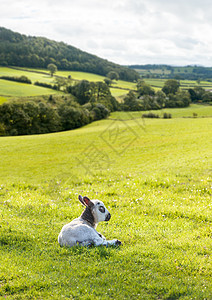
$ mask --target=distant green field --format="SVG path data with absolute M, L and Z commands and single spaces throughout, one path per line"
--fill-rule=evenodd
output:
M 120 87 L 128 89 L 134 89 L 135 91 L 136 87 L 136 83 L 123 81 L 121 80 L 119 80 L 115 82 L 114 85 Z
M 0 95 L 3 96 L 19 97 L 36 96 L 42 95 L 57 94 L 61 93 L 61 92 L 33 85 L 34 84 L 24 84 L 22 83 L 5 80 L 0 79 Z M 54 79 L 47 74 L 40 74 L 23 70 L 18 69 L 13 69 L 4 67 L 0 67 L 0 76 L 15 76 L 19 77 L 23 75 L 28 77 L 32 82 L 38 81 L 46 83 L 53 83 Z
M 202 81 L 200 81 L 199 85 L 196 81 L 186 80 L 180 80 L 180 84 L 182 88 L 184 88 L 188 89 L 189 88 L 193 88 L 199 86 L 205 89 L 212 89 L 212 82 Z
M 0 81 L 0 95 L 9 96 L 30 96 L 50 94 L 58 93 L 49 89 L 41 88 L 36 87 L 31 85 L 31 90 L 28 85 L 24 87 L 18 83 L 7 81 Z M 50 77 L 48 71 L 43 69 L 20 69 L 22 68 L 15 69 L 3 67 L 0 67 L 0 76 L 17 76 L 19 77 L 23 75 L 27 76 L 33 83 L 36 81 L 53 84 L 56 77 Z M 88 73 L 83 72 L 67 71 L 57 71 L 56 76 L 68 77 L 70 75 L 73 80 L 82 80 L 95 81 L 93 82 L 99 81 L 103 81 L 105 77 L 99 75 Z M 134 83 L 122 81 L 115 81 L 113 84 L 116 88 L 111 87 L 111 92 L 113 96 L 117 97 L 128 93 L 128 90 L 136 88 L 136 84 Z M 123 88 L 127 90 L 118 89 L 118 87 Z
M 135 118 L 135 114 L 118 112 L 110 115 L 122 120 L 118 121 L 109 119 L 95 122 L 77 130 L 44 135 L 12 137 L 0 137 L 1 162 L 0 171 L 0 299 L 91 299 L 122 299 L 169 300 L 212 299 L 211 263 L 212 211 L 211 201 L 212 191 L 211 167 L 212 163 L 212 118 L 178 118 L 184 116 L 186 110 L 178 109 L 174 113 L 180 117 L 167 120 Z M 80 215 L 83 209 L 77 199 L 79 194 L 104 201 L 112 216 L 111 221 L 100 223 L 97 230 L 109 239 L 118 238 L 124 243 L 120 248 L 88 247 L 61 248 L 56 239 L 63 225 Z M 189 114 L 195 109 L 203 112 L 203 106 L 192 106 Z
M 103 81 L 105 77 L 100 75 L 85 72 L 71 71 L 62 71 L 58 70 L 55 74 L 57 76 L 61 76 L 66 78 L 69 76 L 71 76 L 71 78 L 77 80 L 81 80 L 96 81 Z M 35 69 L 31 68 L 27 71 L 42 73 L 46 73 L 48 75 L 49 73 L 47 69 Z
M 160 74 L 158 75 L 165 74 L 169 74 L 171 73 L 170 70 L 168 70 L 165 68 L 161 69 L 149 69 L 151 70 L 143 69 L 135 69 L 142 77 L 142 75 L 144 76 L 148 76 L 146 75 L 153 74 L 157 75 Z
M 35 81 L 39 81 L 47 83 L 52 83 L 54 82 L 54 78 L 53 78 L 49 75 L 47 71 L 46 70 L 46 74 L 41 74 L 33 72 L 22 70 L 19 68 L 20 69 L 15 69 L 3 67 L 0 67 L 0 76 L 15 76 L 19 77 L 23 75 L 27 76 L 34 84 Z
M 85 72 L 71 71 L 60 71 L 60 70 L 56 72 L 55 75 L 62 76 L 67 78 L 70 74 L 72 78 L 73 79 L 80 80 L 97 81 L 105 81 L 103 80 L 107 77 L 99 75 Z M 131 89 L 135 88 L 136 84 L 136 83 L 129 82 L 120 80 L 116 81 L 115 80 L 113 84 L 116 86 L 119 86 L 123 88 L 127 88 Z M 48 75 L 48 71 L 44 69 L 29 69 L 29 70 L 37 72 L 46 72 Z
M 200 117 L 212 117 L 212 106 L 204 105 L 192 104 L 188 107 L 179 109 L 177 108 L 168 108 L 160 110 L 154 110 L 150 111 L 156 114 L 157 114 L 162 118 L 164 113 L 168 113 L 172 115 L 172 118 L 192 118 L 195 116 L 192 114 L 197 114 L 197 118 Z M 111 119 L 114 119 L 119 118 L 124 120 L 127 119 L 137 118 L 141 118 L 144 113 L 148 113 L 148 111 L 139 111 L 137 112 L 113 112 L 110 116 Z
M 157 88 L 161 88 L 163 87 L 166 80 L 164 79 L 144 79 L 145 82 L 150 85 Z
M 0 95 L 7 96 L 19 97 L 36 96 L 40 95 L 57 94 L 62 92 L 60 92 L 49 89 L 44 88 L 32 85 L 33 84 L 26 84 L 15 82 L 4 80 L 0 80 Z
M 68 71 L 57 71 L 56 75 L 61 76 L 67 77 L 71 74 L 71 78 L 75 80 L 86 80 L 95 82 L 100 81 L 104 81 L 105 77 L 103 76 L 98 75 L 84 72 Z M 111 85 L 117 87 L 117 88 L 115 88 L 111 87 L 110 89 L 113 96 L 116 97 L 129 93 L 128 92 L 127 90 L 118 89 L 118 86 L 119 87 L 124 88 L 131 89 L 136 85 L 134 84 L 129 82 L 121 81 L 116 81 Z
M 202 81 L 200 81 L 200 84 L 196 84 L 198 83 L 194 80 L 180 80 L 180 88 L 185 89 L 193 88 L 199 86 L 205 89 L 212 89 L 212 82 Z M 161 89 L 164 85 L 167 79 L 144 79 L 145 82 L 157 89 L 157 88 Z
M 31 87 L 25 85 L 25 86 L 13 82 L 0 80 L 0 96 L 15 96 L 19 97 L 24 96 L 35 96 L 39 95 L 54 94 L 58 92 L 49 89 L 38 87 L 31 85 Z M 53 84 L 54 83 L 55 77 L 50 76 L 47 70 L 41 69 L 28 69 L 28 71 L 20 68 L 16 69 L 8 68 L 4 67 L 0 67 L 0 76 L 19 76 L 24 75 L 28 77 L 33 83 L 36 81 Z M 55 76 L 61 76 L 66 78 L 70 75 L 73 80 L 78 80 L 99 81 L 103 81 L 105 77 L 99 75 L 88 73 L 83 72 L 67 71 L 57 71 Z M 126 94 L 131 90 L 136 90 L 136 83 L 118 80 L 113 82 L 111 89 L 112 95 L 116 97 L 122 96 Z M 186 89 L 195 87 L 200 86 L 206 89 L 212 89 L 212 83 L 205 81 L 201 81 L 199 86 L 196 81 L 186 80 L 180 80 L 180 84 L 182 89 Z M 151 85 L 156 91 L 161 89 L 164 85 L 166 79 L 145 79 L 145 82 Z
M 154 75 L 166 75 L 171 74 L 171 71 L 169 67 L 165 66 L 160 66 L 160 68 L 151 68 L 151 67 L 146 69 L 144 68 L 135 69 L 139 74 L 143 76 Z M 190 66 L 185 66 L 187 67 L 171 67 L 173 73 L 177 75 L 181 73 L 182 75 L 183 73 L 187 74 L 191 73 L 192 74 L 194 67 Z
M 84 72 L 60 71 L 59 71 L 55 74 L 57 75 L 67 77 L 68 77 L 70 74 L 72 78 L 78 80 L 83 80 L 94 81 L 104 81 L 105 77 L 103 76 L 98 75 Z M 113 82 L 112 86 L 129 89 L 135 89 L 136 87 L 136 83 L 128 82 L 120 80 Z M 113 92 L 115 91 L 113 90 L 112 90 Z M 127 93 L 126 91 L 125 93 Z M 119 93 L 118 94 L 119 96 Z
M 95 82 L 98 81 L 103 81 L 105 77 L 103 76 L 90 73 L 83 72 L 71 71 L 58 71 L 57 70 L 56 75 L 61 76 L 68 77 L 70 74 L 72 78 L 78 80 L 86 80 Z
M 111 94 L 115 97 L 123 96 L 124 95 L 128 93 L 130 91 L 126 90 L 117 88 L 110 88 Z

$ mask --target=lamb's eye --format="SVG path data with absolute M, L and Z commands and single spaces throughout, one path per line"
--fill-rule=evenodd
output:
M 102 205 L 101 207 L 100 205 L 99 210 L 101 213 L 105 213 L 105 209 Z

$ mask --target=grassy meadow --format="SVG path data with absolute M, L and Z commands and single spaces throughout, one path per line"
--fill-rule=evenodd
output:
M 54 90 L 41 87 L 29 84 L 27 84 L 16 82 L 5 80 L 0 80 L 0 94 L 4 96 L 4 98 L 11 97 L 23 97 L 34 96 L 45 95 L 56 94 L 60 94 L 62 93 Z
M 77 130 L 51 134 L 0 138 L 1 163 L 0 168 L 0 298 L 5 299 L 171 299 L 212 299 L 212 286 L 211 279 L 212 269 L 211 258 L 212 242 L 212 205 L 211 201 L 212 185 L 211 171 L 212 157 L 211 153 L 212 145 L 212 118 L 183 118 L 185 110 L 175 109 L 174 119 L 143 119 L 135 113 L 113 113 L 109 119 L 95 122 Z M 109 222 L 100 223 L 97 230 L 109 239 L 118 238 L 124 244 L 120 247 L 61 248 L 56 239 L 63 225 L 81 214 L 83 207 L 77 200 L 79 194 L 104 201 L 112 216 Z M 192 115 L 194 109 L 198 116 L 207 114 L 200 105 L 187 108 L 186 114 Z
M 40 81 L 46 83 L 50 83 L 50 84 L 54 82 L 54 78 L 52 78 L 49 74 L 47 70 L 43 71 L 43 73 L 41 73 L 42 71 L 39 73 L 35 72 L 35 70 L 27 70 L 19 68 L 15 69 L 10 68 L 6 67 L 0 67 L 0 76 L 16 76 L 18 77 L 23 76 L 23 75 L 28 77 L 32 82 L 33 83 L 37 81 Z
M 21 97 L 34 96 L 54 94 L 60 93 L 54 90 L 42 87 L 15 82 L 4 80 L 0 80 L 0 96 L 3 96 L 7 98 L 12 97 Z M 55 78 L 50 76 L 47 70 L 41 69 L 26 69 L 18 68 L 14 69 L 5 67 L 0 67 L 0 76 L 15 76 L 19 77 L 23 75 L 26 76 L 34 83 L 37 81 L 50 84 L 54 84 Z M 67 78 L 70 74 L 72 79 L 77 81 L 82 80 L 94 81 L 95 82 L 99 81 L 103 81 L 105 77 L 98 75 L 84 72 L 68 71 L 57 71 L 55 76 L 59 76 Z M 114 82 L 111 88 L 111 92 L 114 97 L 118 97 L 127 94 L 130 89 L 135 89 L 136 84 L 119 80 Z M 0 98 L 0 104 L 4 102 Z
M 6 98 L 6 99 L 10 99 L 10 97 L 21 97 L 36 96 L 45 95 L 56 94 L 60 94 L 62 93 L 55 90 L 54 90 L 33 85 L 34 84 L 26 84 L 18 82 L 5 80 L 0 79 L 0 96 Z M 33 83 L 37 81 L 38 81 L 46 83 L 50 83 L 50 84 L 54 82 L 54 79 L 47 74 L 41 74 L 24 70 L 18 69 L 13 69 L 4 67 L 0 67 L 0 76 L 15 76 L 19 77 L 23 75 L 28 77 L 32 82 Z
M 73 80 L 78 80 L 76 81 L 85 80 L 96 82 L 99 81 L 104 81 L 105 77 L 100 75 L 85 72 L 71 71 L 58 71 L 57 70 L 56 75 L 59 76 L 67 78 L 70 75 Z M 131 90 L 132 89 L 136 89 L 136 83 L 123 81 L 124 80 L 120 80 L 116 81 L 113 81 L 111 89 L 111 94 L 112 92 L 113 96 L 119 96 L 127 93 L 129 92 L 125 89 Z M 45 70 L 40 70 L 32 69 L 32 71 L 48 72 Z
M 142 112 L 144 111 L 130 112 L 129 113 L 123 112 L 115 112 L 108 117 L 111 119 L 129 119 L 133 118 L 137 119 L 142 117 L 143 113 L 148 114 L 149 112 L 153 112 L 155 114 L 159 115 L 160 118 L 163 118 L 163 114 L 166 113 L 171 114 L 173 118 L 193 118 L 196 113 L 197 118 L 198 117 L 204 118 L 207 117 L 212 117 L 212 106 L 208 105 L 192 104 L 189 105 L 191 106 L 184 108 L 179 108 L 181 109 L 175 108 L 165 108 L 161 110 L 154 110 L 148 111 Z
M 0 96 L 5 98 L 14 97 L 23 97 L 45 95 L 56 94 L 60 93 L 54 90 L 42 87 L 3 80 L 0 80 Z M 4 67 L 0 67 L 0 76 L 19 76 L 25 75 L 34 83 L 37 81 L 45 83 L 54 84 L 55 77 L 51 77 L 46 69 L 25 69 L 19 68 L 15 69 Z M 110 88 L 112 95 L 118 99 L 118 101 L 131 90 L 136 90 L 136 83 L 119 80 L 117 81 L 113 81 L 111 88 Z M 71 71 L 57 71 L 55 75 L 60 76 L 66 78 L 70 75 L 73 80 L 77 81 L 82 80 L 95 81 L 104 81 L 105 77 L 95 74 L 83 72 Z M 196 81 L 188 80 L 180 80 L 180 85 L 181 89 L 186 89 L 193 88 L 197 86 L 201 86 L 205 89 L 212 89 L 212 82 L 202 81 L 198 85 Z M 156 91 L 161 90 L 165 83 L 166 79 L 144 79 L 146 83 L 152 86 Z M 3 102 L 0 98 L 0 104 Z
M 194 80 L 179 80 L 180 86 L 181 89 L 188 90 L 189 88 L 200 87 L 204 88 L 205 89 L 212 89 L 212 82 L 204 81 L 200 81 L 200 83 L 196 83 L 198 82 Z M 153 87 L 154 87 L 155 90 L 159 90 L 162 89 L 163 86 L 167 79 L 144 79 L 146 83 L 147 83 Z

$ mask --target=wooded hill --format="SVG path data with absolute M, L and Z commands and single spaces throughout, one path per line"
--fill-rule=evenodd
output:
M 58 42 L 41 37 L 26 36 L 12 31 L 2 27 L 0 27 L 0 66 L 13 66 L 39 68 L 47 68 L 48 64 L 52 63 L 56 65 L 59 70 L 67 70 L 88 72 L 106 76 L 111 71 L 118 73 L 120 79 L 128 81 L 133 81 L 139 79 L 139 74 L 134 70 L 111 62 L 80 50 L 72 46 L 66 44 L 62 42 Z

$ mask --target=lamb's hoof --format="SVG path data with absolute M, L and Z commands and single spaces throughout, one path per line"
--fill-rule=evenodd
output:
M 116 240 L 115 245 L 118 246 L 122 245 L 122 242 L 118 240 Z

